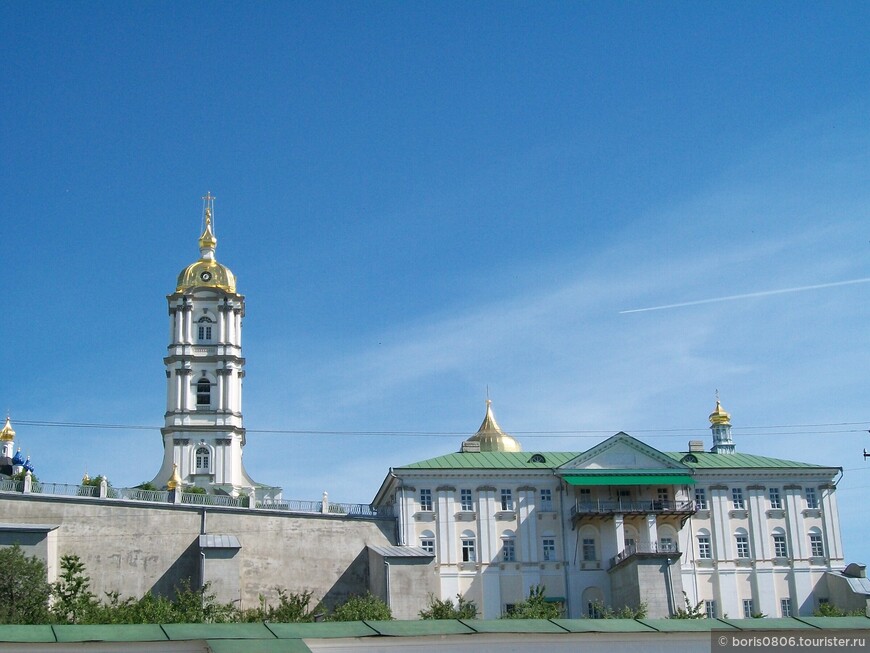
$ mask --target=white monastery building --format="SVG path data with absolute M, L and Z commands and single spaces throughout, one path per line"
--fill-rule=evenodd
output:
M 702 601 L 708 617 L 738 617 L 810 615 L 827 594 L 825 574 L 844 565 L 835 488 L 841 469 L 739 453 L 732 442 L 730 417 L 718 401 L 710 419 L 713 444 L 708 453 L 700 441 L 691 441 L 685 452 L 662 452 L 622 432 L 583 452 L 524 452 L 517 440 L 500 430 L 488 399 L 482 427 L 454 453 L 391 469 L 372 504 L 396 506 L 398 545 L 421 548 L 434 556 L 439 598 L 452 598 L 459 594 L 476 602 L 485 618 L 496 618 L 526 597 L 531 586 L 544 585 L 549 600 L 564 603 L 569 617 L 594 617 L 601 606 L 647 606 L 650 617 L 667 617 L 680 608 Z

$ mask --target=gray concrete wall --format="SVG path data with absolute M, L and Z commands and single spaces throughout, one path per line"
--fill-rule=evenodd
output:
M 180 580 L 188 577 L 195 587 L 200 578 L 199 534 L 203 519 L 203 507 L 134 503 L 108 500 L 6 494 L 0 495 L 0 513 L 6 523 L 57 524 L 55 557 L 75 553 L 85 563 L 95 594 L 116 590 L 123 597 L 139 597 L 148 591 L 169 595 Z M 389 545 L 396 527 L 391 520 L 372 520 L 207 507 L 204 532 L 237 535 L 242 547 L 236 555 L 239 572 L 238 590 L 230 577 L 222 584 L 220 601 L 237 601 L 242 608 L 257 607 L 260 593 L 271 603 L 277 602 L 277 587 L 291 592 L 312 591 L 315 598 L 330 607 L 352 595 L 364 593 L 368 587 L 367 545 Z
M 647 615 L 651 618 L 665 618 L 671 616 L 674 609 L 684 607 L 682 580 L 678 561 L 673 561 L 669 566 L 667 557 L 659 555 L 635 554 L 610 571 L 611 587 L 611 607 L 616 610 L 626 606 L 637 609 L 642 602 L 647 605 Z
M 371 593 L 385 601 L 390 606 L 394 619 L 419 619 L 419 612 L 428 606 L 430 594 L 437 596 L 437 578 L 435 569 L 434 558 L 388 558 L 386 566 L 384 557 L 373 551 L 368 550 L 369 586 Z

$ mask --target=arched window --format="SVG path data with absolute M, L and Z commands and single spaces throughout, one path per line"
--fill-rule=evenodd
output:
M 658 529 L 659 541 L 659 551 L 668 552 L 677 552 L 677 537 L 676 530 L 669 525 L 663 525 Z
M 431 554 L 435 555 L 435 537 L 433 532 L 429 530 L 424 530 L 420 536 L 420 545 L 422 549 Z
M 205 376 L 197 382 L 196 391 L 196 400 L 197 406 L 210 406 L 211 402 L 211 385 L 209 381 Z
M 696 538 L 697 542 L 698 558 L 701 559 L 712 559 L 712 549 L 710 532 L 705 529 L 699 530 Z
M 197 473 L 208 472 L 210 465 L 210 452 L 208 448 L 204 446 L 201 446 L 195 450 L 195 466 Z
M 787 541 L 785 532 L 782 528 L 778 527 L 773 530 L 772 536 L 773 544 L 773 553 L 775 558 L 788 558 L 788 552 Z
M 212 340 L 212 326 L 214 322 L 209 316 L 202 316 L 197 322 L 198 328 L 197 333 L 199 342 L 207 342 Z
M 516 540 L 515 533 L 511 530 L 507 530 L 502 533 L 501 539 L 502 541 L 502 562 L 514 562 L 516 559 Z
M 823 558 L 825 554 L 824 549 L 824 545 L 821 530 L 816 527 L 811 527 L 808 534 L 810 546 L 810 556 L 816 558 Z
M 544 463 L 547 461 L 546 460 L 544 456 L 540 454 L 534 454 L 529 460 L 530 463 Z
M 462 562 L 476 562 L 476 537 L 473 531 L 467 530 L 461 534 Z

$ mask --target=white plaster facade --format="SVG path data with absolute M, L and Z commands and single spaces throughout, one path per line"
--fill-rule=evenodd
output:
M 840 469 L 735 453 L 727 413 L 713 413 L 714 447 L 706 453 L 696 440 L 687 452 L 663 453 L 622 432 L 585 452 L 476 451 L 476 447 L 391 470 L 372 503 L 396 506 L 398 544 L 432 550 L 441 599 L 454 598 L 458 593 L 476 602 L 484 618 L 496 618 L 528 596 L 530 586 L 543 585 L 550 600 L 564 602 L 567 617 L 591 617 L 597 602 L 616 608 L 646 602 L 651 617 L 668 616 L 685 605 L 684 593 L 693 605 L 701 600 L 711 616 L 738 618 L 761 613 L 771 616 L 809 615 L 826 596 L 825 572 L 844 567 L 834 483 Z

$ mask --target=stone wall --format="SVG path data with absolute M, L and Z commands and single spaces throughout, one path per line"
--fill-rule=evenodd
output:
M 316 600 L 323 600 L 328 608 L 354 594 L 365 593 L 369 588 L 367 545 L 380 546 L 394 544 L 394 520 L 313 514 L 292 514 L 268 511 L 122 501 L 75 497 L 58 497 L 5 493 L 0 496 L 0 514 L 5 525 L 2 544 L 21 542 L 55 568 L 61 555 L 76 554 L 84 561 L 95 594 L 116 591 L 123 597 L 138 597 L 147 592 L 170 594 L 181 579 L 189 579 L 194 587 L 199 585 L 203 562 L 199 545 L 199 534 L 234 535 L 242 546 L 232 557 L 232 564 L 211 566 L 208 574 L 223 573 L 228 576 L 213 584 L 221 601 L 237 601 L 241 608 L 256 607 L 261 593 L 270 603 L 277 600 L 276 587 L 292 592 L 312 591 Z M 41 524 L 58 527 L 47 535 L 56 542 L 34 542 L 34 530 L 23 527 Z M 19 534 L 14 524 L 23 525 Z

